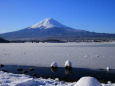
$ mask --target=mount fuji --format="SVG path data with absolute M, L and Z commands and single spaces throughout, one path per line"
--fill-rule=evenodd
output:
M 78 29 L 74 29 L 66 26 L 62 24 L 51 18 L 47 18 L 45 19 L 40 22 L 36 24 L 21 30 L 16 31 L 12 32 L 11 32 L 0 34 L 0 37 L 2 37 L 8 40 L 31 40 L 29 39 L 33 40 L 37 39 L 35 40 L 51 39 L 62 39 L 66 40 L 69 39 L 84 38 L 115 38 L 115 34 L 111 34 L 99 33 L 91 32 L 83 30 Z

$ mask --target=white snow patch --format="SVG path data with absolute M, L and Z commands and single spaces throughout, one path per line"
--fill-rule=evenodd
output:
M 59 85 L 64 86 L 69 85 L 69 83 L 61 82 L 60 83 L 57 78 L 56 80 L 50 79 L 45 79 L 41 78 L 37 79 L 31 77 L 27 75 L 21 74 L 17 74 L 7 73 L 0 71 L 0 86 L 40 86 L 38 85 L 45 86 L 52 86 Z

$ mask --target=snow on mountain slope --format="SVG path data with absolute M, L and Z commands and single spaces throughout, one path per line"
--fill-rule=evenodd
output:
M 38 28 L 43 29 L 44 28 L 45 29 L 57 27 L 58 28 L 69 28 L 67 26 L 63 25 L 55 20 L 51 18 L 47 18 L 38 23 L 28 28 Z

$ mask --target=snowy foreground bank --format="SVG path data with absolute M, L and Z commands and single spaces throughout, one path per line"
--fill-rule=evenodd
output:
M 27 75 L 21 74 L 16 74 L 8 73 L 0 71 L 0 86 L 40 86 L 38 85 L 44 86 L 42 85 L 49 86 L 53 86 L 57 85 L 58 86 L 115 86 L 115 84 L 111 84 L 109 81 L 109 84 L 100 84 L 95 78 L 91 77 L 84 77 L 82 78 L 77 82 L 70 83 L 58 81 L 58 79 L 52 80 L 54 79 L 45 79 L 41 78 L 37 79 L 31 77 Z

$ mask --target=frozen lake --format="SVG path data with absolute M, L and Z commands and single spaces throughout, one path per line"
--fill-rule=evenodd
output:
M 57 62 L 59 67 L 64 67 L 64 64 L 66 60 L 70 60 L 72 63 L 72 67 L 81 68 L 86 68 L 101 69 L 105 69 L 108 65 L 111 69 L 115 69 L 115 43 L 113 42 L 109 43 L 1 43 L 0 46 L 0 64 L 15 65 L 22 65 L 31 66 L 46 67 L 50 67 L 51 63 L 55 61 L 56 62 Z

